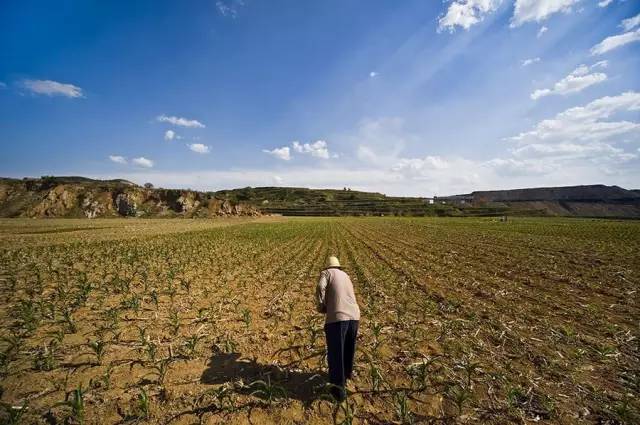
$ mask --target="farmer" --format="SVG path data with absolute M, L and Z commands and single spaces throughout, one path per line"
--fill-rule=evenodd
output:
M 328 365 L 329 369 L 329 380 L 332 385 L 331 394 L 340 402 L 346 397 L 344 388 L 346 380 L 351 378 L 353 367 L 360 312 L 355 296 L 353 286 L 349 277 L 341 268 L 338 258 L 332 256 L 327 259 L 326 268 L 321 272 L 319 281 L 316 288 L 316 298 L 317 310 L 326 315 L 324 328 L 326 337 Z

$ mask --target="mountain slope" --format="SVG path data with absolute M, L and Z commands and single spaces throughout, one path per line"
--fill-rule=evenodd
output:
M 187 190 L 157 189 L 149 187 L 142 187 L 125 180 L 94 180 L 81 177 L 45 177 L 38 179 L 14 179 L 0 178 L 0 217 L 85 217 L 89 218 L 126 216 L 149 217 L 207 217 L 233 215 L 260 215 L 259 211 L 245 203 L 230 201 L 216 197 L 214 193 L 206 193 Z
M 143 187 L 125 180 L 94 180 L 82 177 L 45 177 L 37 179 L 27 178 L 21 180 L 0 178 L 0 217 L 109 217 L 126 216 L 149 217 L 210 217 L 232 215 L 280 214 L 294 216 L 392 215 L 401 216 L 487 216 L 510 215 L 640 218 L 640 192 L 614 186 L 595 185 L 488 191 L 478 191 L 467 194 L 434 198 L 394 197 L 378 193 L 355 191 L 346 188 L 342 190 L 281 187 L 251 187 L 213 192 Z

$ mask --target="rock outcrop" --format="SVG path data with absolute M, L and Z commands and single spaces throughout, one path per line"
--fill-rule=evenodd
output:
M 261 213 L 252 206 L 217 198 L 215 193 L 188 190 L 156 189 L 139 186 L 124 180 L 113 180 L 107 181 L 93 180 L 80 177 L 45 177 L 38 179 L 16 179 L 0 178 L 0 217 L 84 217 L 88 218 L 109 217 L 205 217 L 228 216 L 257 216 Z

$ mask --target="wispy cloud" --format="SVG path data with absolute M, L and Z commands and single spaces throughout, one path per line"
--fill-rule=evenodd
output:
M 22 81 L 22 86 L 26 89 L 35 94 L 51 96 L 63 96 L 71 98 L 79 98 L 84 97 L 83 92 L 81 88 L 72 84 L 62 83 L 51 80 L 36 80 L 26 79 Z
M 540 58 L 538 57 L 534 57 L 536 58 L 532 58 L 526 59 L 521 62 L 521 66 L 524 67 L 526 67 L 535 63 L 540 62 Z
M 282 160 L 289 161 L 291 158 L 290 152 L 290 148 L 287 146 L 279 148 L 275 148 L 271 150 L 264 149 L 263 152 Z
M 154 161 L 151 160 L 144 157 L 137 157 L 139 158 L 134 158 L 132 159 L 132 163 L 141 167 L 148 168 L 152 168 L 154 165 Z
M 173 116 L 167 116 L 163 114 L 155 118 L 159 122 L 164 122 L 169 123 L 176 126 L 180 126 L 190 128 L 205 128 L 205 125 L 197 120 Z
M 629 31 L 636 27 L 640 25 L 640 14 L 638 14 L 633 17 L 626 19 L 623 20 L 620 25 L 624 30 L 625 31 Z
M 554 95 L 565 95 L 579 92 L 590 86 L 603 82 L 607 79 L 607 74 L 600 72 L 591 72 L 591 69 L 601 67 L 607 67 L 607 61 L 601 61 L 590 67 L 586 65 L 581 65 L 555 84 L 551 89 L 539 89 L 534 91 L 531 95 L 531 99 L 535 100 L 545 96 Z
M 598 3 L 598 6 L 602 8 L 606 7 L 611 4 L 613 0 L 603 0 Z
M 545 20 L 552 15 L 558 13 L 568 13 L 572 11 L 572 7 L 581 0 L 515 0 L 514 12 L 511 21 L 511 27 L 516 27 L 528 22 L 540 22 Z
M 125 157 L 118 155 L 109 155 L 109 159 L 113 162 L 121 164 L 127 164 L 128 162 Z
M 7 87 L 7 84 L 3 82 L 0 81 L 0 89 L 3 89 Z
M 606 38 L 596 45 L 592 47 L 591 52 L 592 55 L 600 55 L 623 46 L 627 44 L 635 42 L 640 41 L 640 29 L 636 29 L 638 30 L 628 32 L 618 35 L 610 36 Z
M 542 26 L 537 33 L 537 38 L 541 38 L 548 30 L 549 29 L 545 26 Z
M 244 0 L 217 0 L 215 4 L 218 11 L 222 16 L 234 18 L 238 17 L 239 9 L 244 6 Z
M 201 154 L 208 154 L 210 151 L 210 147 L 207 145 L 199 143 L 195 143 L 191 144 L 188 144 L 189 149 L 194 152 Z

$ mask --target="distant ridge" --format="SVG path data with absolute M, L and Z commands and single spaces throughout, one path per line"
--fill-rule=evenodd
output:
M 202 192 L 190 190 L 154 188 L 148 184 L 141 186 L 123 179 L 97 180 L 79 176 L 44 176 L 40 178 L 13 179 L 0 177 L 0 217 L 110 217 L 125 216 L 148 217 L 210 217 L 232 215 L 278 214 L 292 216 L 498 216 L 506 215 L 640 218 L 640 191 L 626 189 L 616 186 L 594 185 L 530 188 L 473 192 L 466 194 L 430 198 L 387 196 L 381 193 L 357 191 L 349 189 L 313 189 L 294 187 L 250 187 L 212 192 Z

